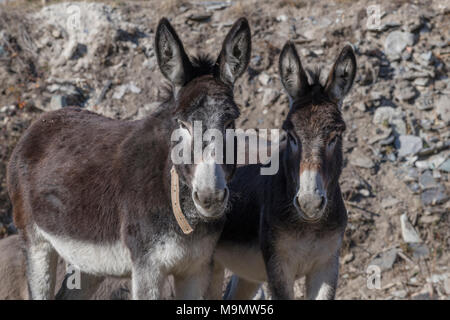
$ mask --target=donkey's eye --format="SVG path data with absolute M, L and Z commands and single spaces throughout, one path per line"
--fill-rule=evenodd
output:
M 189 126 L 184 122 L 180 120 L 178 120 L 178 124 L 180 125 L 180 128 L 184 129 L 189 130 Z
M 330 147 L 334 146 L 340 137 L 339 135 L 335 135 L 329 142 L 328 144 Z
M 234 121 L 232 120 L 230 120 L 226 122 L 224 128 L 225 126 L 225 130 L 229 129 L 233 129 L 234 127 Z

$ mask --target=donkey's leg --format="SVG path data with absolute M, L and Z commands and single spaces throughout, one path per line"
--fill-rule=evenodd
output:
M 164 282 L 168 276 L 163 272 L 161 265 L 154 262 L 150 262 L 151 258 L 149 258 L 142 261 L 137 261 L 133 263 L 132 272 L 132 296 L 133 300 L 157 300 L 162 299 L 162 294 Z
M 230 280 L 229 284 L 227 286 L 226 291 L 224 295 L 224 300 L 248 300 L 253 299 L 257 292 L 261 284 L 249 281 L 239 277 L 235 275 L 233 275 Z
M 306 275 L 306 295 L 307 299 L 326 300 L 330 300 L 334 299 L 337 285 L 339 269 L 339 260 L 337 252 L 328 262 L 321 265 L 316 268 Z
M 80 275 L 80 284 L 79 288 L 73 287 L 67 282 L 71 282 L 71 277 L 77 276 L 73 274 L 66 274 L 61 287 L 56 296 L 56 300 L 86 300 L 90 299 L 97 290 L 104 279 L 104 277 L 91 275 L 92 274 L 82 273 Z
M 209 284 L 211 279 L 212 267 L 209 262 L 201 267 L 195 273 L 191 273 L 188 275 L 174 275 L 175 285 L 176 299 L 179 300 L 188 299 L 186 300 L 200 299 L 204 299 Z
M 213 268 L 211 280 L 208 287 L 207 292 L 205 296 L 205 299 L 212 300 L 220 300 L 222 299 L 222 295 L 225 269 L 223 267 L 219 262 L 215 261 L 213 263 Z
M 275 245 L 276 240 L 271 239 L 270 235 L 267 234 L 262 240 L 261 247 L 266 269 L 269 287 L 272 295 L 272 299 L 277 300 L 289 300 L 294 299 L 294 291 L 295 271 L 292 269 L 296 267 L 293 263 L 290 263 L 290 257 L 282 255 L 276 250 Z
M 30 299 L 35 300 L 53 299 L 54 297 L 56 276 L 57 260 L 58 256 L 55 250 L 50 243 L 45 240 L 38 235 L 34 234 L 32 236 L 28 235 L 25 249 L 27 265 L 27 276 Z

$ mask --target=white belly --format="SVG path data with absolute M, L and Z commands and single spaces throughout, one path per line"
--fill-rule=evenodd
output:
M 48 233 L 36 226 L 37 231 L 50 243 L 64 260 L 79 269 L 83 272 L 96 275 L 126 276 L 131 273 L 131 260 L 129 250 L 119 241 L 113 243 L 103 244 L 95 244 L 70 238 L 56 236 Z

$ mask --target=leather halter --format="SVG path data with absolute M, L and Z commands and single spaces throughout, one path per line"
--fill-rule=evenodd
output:
M 180 205 L 179 196 L 179 177 L 176 171 L 174 166 L 172 166 L 171 171 L 171 196 L 172 210 L 174 214 L 176 220 L 179 226 L 184 234 L 190 234 L 193 230 L 183 213 Z

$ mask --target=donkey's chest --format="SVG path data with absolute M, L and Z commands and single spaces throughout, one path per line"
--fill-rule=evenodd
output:
M 300 277 L 305 275 L 320 266 L 328 262 L 337 252 L 340 246 L 342 238 L 340 232 L 334 232 L 320 237 L 313 233 L 306 233 L 302 235 L 284 234 L 279 237 L 276 243 L 277 254 L 281 256 L 286 264 L 288 269 L 292 270 L 296 277 Z
M 161 266 L 165 269 L 167 273 L 176 274 L 183 274 L 190 273 L 201 268 L 205 263 L 209 263 L 213 253 L 218 237 L 218 235 L 205 236 L 197 238 L 186 238 L 179 236 L 169 236 L 169 235 L 157 242 L 151 251 L 150 256 L 153 261 L 158 261 Z

